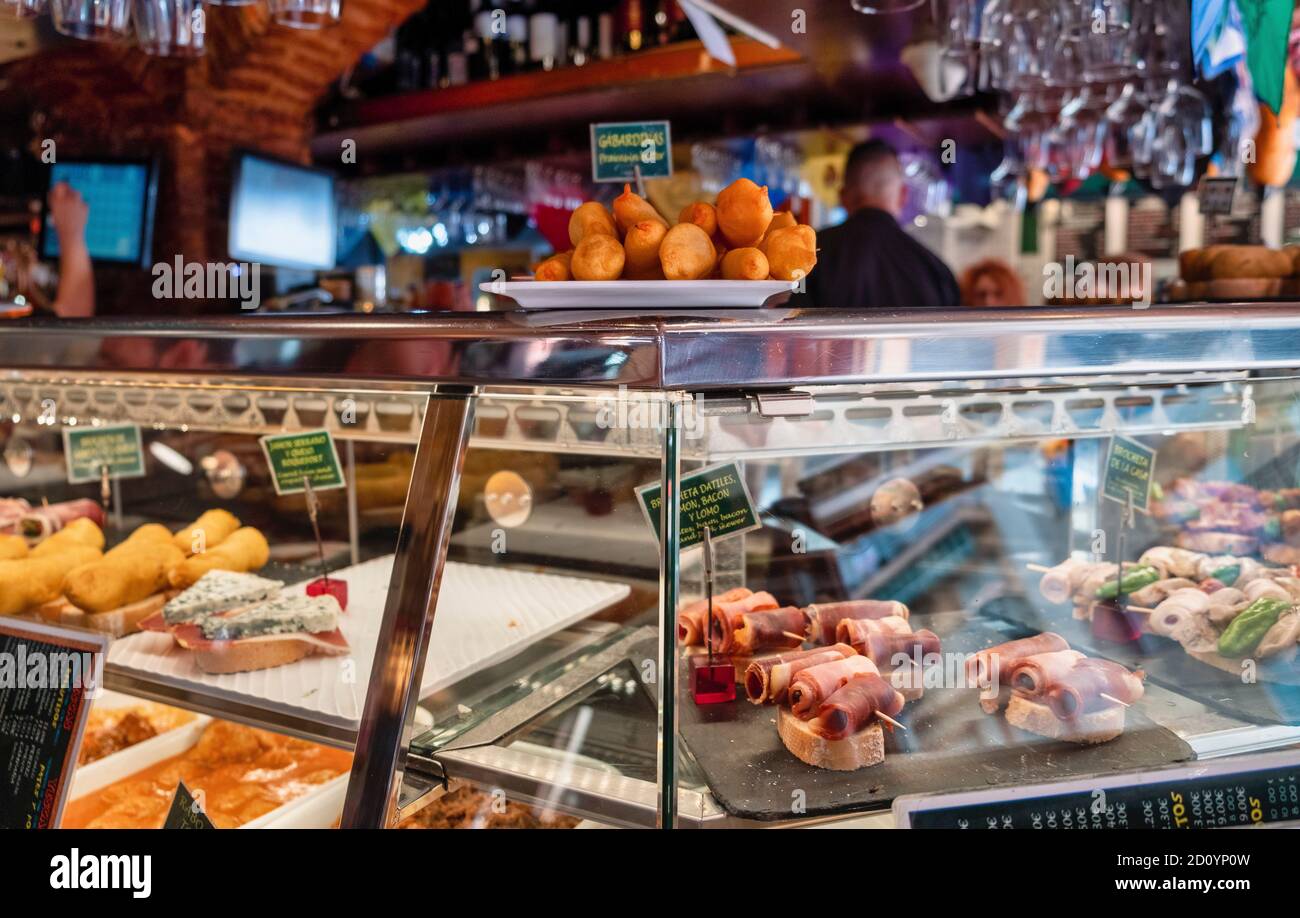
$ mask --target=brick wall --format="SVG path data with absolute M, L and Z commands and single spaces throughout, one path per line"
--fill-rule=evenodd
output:
M 161 163 L 153 258 L 169 262 L 177 253 L 190 261 L 225 261 L 231 151 L 247 148 L 306 163 L 314 107 L 332 82 L 393 27 L 423 5 L 425 0 L 345 0 L 340 24 L 314 33 L 274 25 L 263 6 L 207 7 L 207 54 L 193 62 L 151 58 L 132 48 L 73 42 L 11 64 L 0 71 L 10 86 L 20 88 L 25 106 L 0 105 L 6 116 L 2 130 L 27 132 L 22 141 L 37 147 L 42 139 L 51 138 L 62 155 L 157 156 Z M 175 311 L 177 303 L 157 303 L 150 298 L 148 272 L 104 268 L 97 271 L 97 296 L 101 314 Z

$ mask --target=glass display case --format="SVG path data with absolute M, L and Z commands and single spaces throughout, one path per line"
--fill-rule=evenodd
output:
M 85 516 L 102 531 L 104 550 L 166 527 L 178 555 L 150 585 L 95 598 L 66 571 L 56 596 L 15 593 L 4 612 L 110 633 L 105 680 L 116 706 L 160 703 L 193 713 L 163 751 L 238 747 L 252 726 L 263 755 L 321 755 L 304 799 L 220 810 L 229 825 L 797 826 L 833 821 L 886 826 L 898 797 L 1138 770 L 1291 744 L 1300 739 L 1300 479 L 1299 320 L 1284 306 L 861 315 L 748 311 L 654 319 L 623 314 L 227 321 L 198 323 L 16 322 L 0 330 L 1 485 L 27 553 Z M 139 427 L 144 474 L 73 475 L 77 431 Z M 293 494 L 269 437 L 321 438 L 337 454 L 338 480 Z M 110 824 L 103 792 L 161 758 L 79 769 L 68 819 Z M 108 568 L 145 564 L 129 549 L 90 559 Z M 323 577 L 347 583 L 346 608 L 334 613 Z

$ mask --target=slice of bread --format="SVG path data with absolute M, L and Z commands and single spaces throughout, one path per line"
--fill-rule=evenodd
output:
M 48 621 L 96 631 L 115 637 L 119 637 L 139 631 L 139 622 L 159 612 L 168 600 L 175 595 L 177 591 L 164 591 L 152 595 L 142 600 L 100 613 L 88 613 L 61 597 L 37 608 L 41 617 Z
M 207 673 L 222 674 L 270 668 L 298 661 L 312 654 L 314 650 L 310 643 L 289 637 L 284 640 L 233 642 L 211 649 L 193 651 L 196 664 Z
M 842 740 L 827 740 L 814 733 L 808 722 L 798 719 L 786 707 L 779 707 L 777 718 L 778 732 L 787 749 L 800 760 L 815 767 L 840 771 L 851 771 L 883 762 L 885 757 L 882 726 L 877 722 Z
M 1097 744 L 1109 741 L 1121 735 L 1125 724 L 1125 708 L 1121 705 L 1113 705 L 1098 711 L 1082 714 L 1069 721 L 1059 719 L 1048 706 L 1013 693 L 1007 705 L 1006 714 L 1007 721 L 1014 726 L 1041 736 L 1081 744 Z

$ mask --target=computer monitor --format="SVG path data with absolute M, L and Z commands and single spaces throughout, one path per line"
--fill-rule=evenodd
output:
M 147 159 L 121 160 L 62 159 L 49 167 L 49 187 L 65 181 L 79 192 L 88 205 L 86 240 L 91 257 L 96 261 L 145 266 L 150 261 L 157 180 L 156 162 Z M 40 251 L 43 258 L 56 259 L 59 255 L 58 237 L 47 204 L 42 225 Z
M 335 266 L 336 252 L 337 214 L 333 177 L 329 172 L 286 162 L 253 153 L 238 153 L 236 157 L 229 218 L 229 253 L 234 260 L 302 270 L 329 270 Z

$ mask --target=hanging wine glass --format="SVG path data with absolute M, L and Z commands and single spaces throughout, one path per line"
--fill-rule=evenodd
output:
M 137 45 L 149 55 L 173 57 L 197 57 L 203 53 L 205 32 L 203 0 L 135 0 L 132 16 L 135 27 Z
M 54 26 L 62 34 L 85 40 L 109 42 L 123 42 L 129 38 L 130 0 L 51 0 L 51 9 Z
M 851 0 L 851 7 L 858 12 L 868 15 L 884 15 L 908 12 L 916 9 L 924 4 L 927 0 Z

